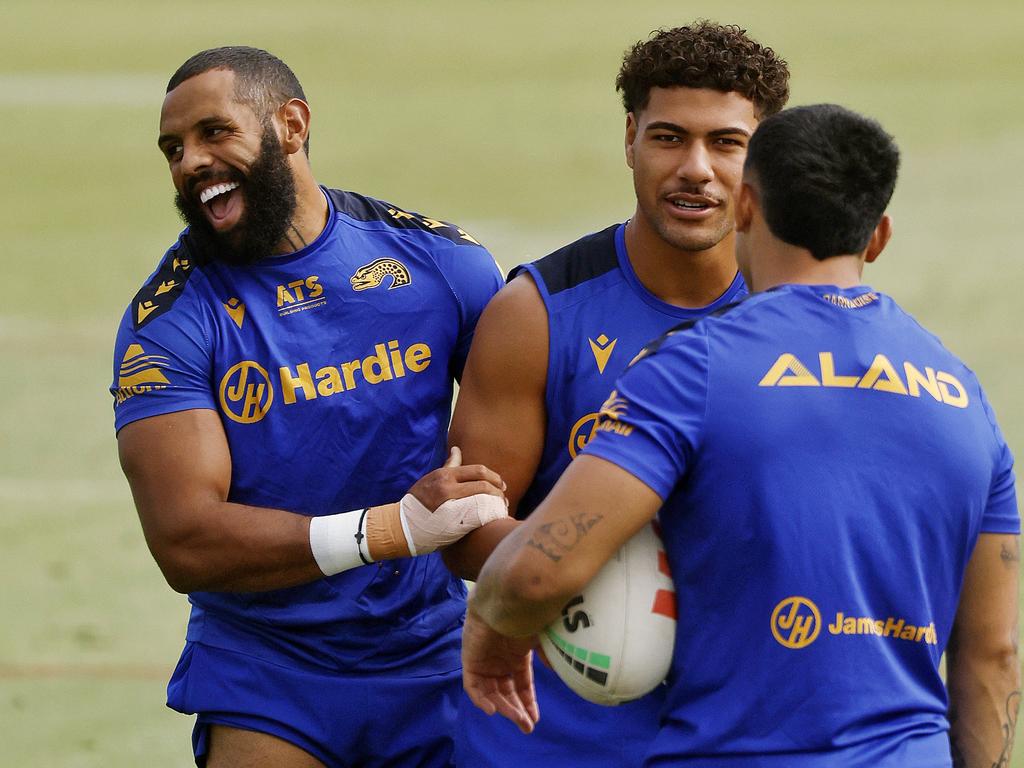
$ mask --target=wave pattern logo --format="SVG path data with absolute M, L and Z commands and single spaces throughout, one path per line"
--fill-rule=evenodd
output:
M 777 642 L 789 649 L 802 649 L 814 642 L 821 630 L 821 617 L 817 606 L 809 599 L 799 596 L 791 596 L 781 601 L 775 608 L 771 617 L 771 631 Z
M 260 365 L 252 361 L 242 361 L 231 367 L 222 378 L 219 392 L 221 408 L 225 415 L 236 422 L 246 424 L 254 423 L 263 419 L 269 410 L 273 401 L 274 391 L 267 371 Z
M 128 346 L 119 369 L 117 387 L 113 392 L 117 406 L 135 395 L 167 388 L 170 382 L 160 369 L 169 366 L 169 357 L 162 355 L 147 354 L 139 343 L 133 343 Z

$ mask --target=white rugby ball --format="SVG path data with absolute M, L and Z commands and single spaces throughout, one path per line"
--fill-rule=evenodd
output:
M 639 698 L 652 690 L 665 679 L 671 663 L 676 627 L 676 596 L 662 542 L 656 527 L 656 522 L 647 525 L 625 544 L 586 587 L 563 608 L 561 616 L 540 634 L 541 647 L 550 665 L 567 685 L 582 698 L 608 707 Z

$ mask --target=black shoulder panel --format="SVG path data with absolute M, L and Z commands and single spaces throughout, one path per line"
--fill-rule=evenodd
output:
M 549 294 L 555 294 L 600 276 L 618 267 L 618 258 L 615 247 L 615 231 L 619 225 L 614 225 L 601 231 L 584 237 L 538 260 L 533 262 L 543 279 Z
M 397 229 L 424 231 L 457 244 L 481 245 L 478 241 L 457 225 L 412 212 L 405 211 L 389 203 L 352 192 L 334 189 L 326 189 L 337 211 L 360 221 L 381 221 Z
M 717 317 L 725 314 L 741 304 L 749 297 L 744 298 L 727 304 L 715 310 L 700 318 L 684 320 L 671 328 L 657 338 L 645 345 L 642 349 L 630 362 L 630 366 L 642 359 L 658 351 L 668 338 L 680 332 L 691 329 L 699 322 L 709 317 Z
M 183 291 L 190 276 L 207 261 L 199 252 L 186 231 L 180 238 L 177 244 L 168 251 L 155 274 L 139 291 L 133 299 L 131 307 L 133 324 L 136 330 L 168 311 Z

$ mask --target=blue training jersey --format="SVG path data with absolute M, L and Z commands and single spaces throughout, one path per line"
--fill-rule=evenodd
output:
M 503 281 L 492 256 L 461 228 L 352 193 L 325 189 L 330 211 L 324 231 L 303 250 L 246 266 L 228 266 L 201 253 L 186 229 L 124 314 L 115 345 L 113 393 L 116 429 L 146 417 L 197 408 L 219 413 L 233 461 L 228 501 L 312 515 L 333 514 L 398 500 L 419 477 L 443 463 L 454 378 L 460 376 L 479 314 Z M 436 554 L 360 567 L 297 587 L 260 593 L 192 593 L 188 639 L 281 663 L 357 673 L 387 670 L 438 672 L 457 669 L 465 590 Z
M 868 288 L 788 285 L 752 297 L 716 316 L 680 326 L 655 343 L 618 380 L 587 453 L 614 462 L 666 499 L 659 518 L 677 592 L 679 616 L 667 707 L 647 766 L 949 766 L 947 696 L 938 669 L 956 611 L 964 571 L 980 532 L 1019 533 L 1011 456 L 974 374 L 889 298 Z
M 699 318 L 746 295 L 746 289 L 739 274 L 723 295 L 707 308 L 686 309 L 667 304 L 649 292 L 638 280 L 626 252 L 623 223 L 587 236 L 543 258 L 515 269 L 513 275 L 527 273 L 534 280 L 548 314 L 549 350 L 545 400 L 547 423 L 543 452 L 534 479 L 518 507 L 518 517 L 526 517 L 548 493 L 567 466 L 588 441 L 597 424 L 599 409 L 615 379 L 644 345 L 681 320 Z M 457 735 L 457 761 L 466 766 L 520 766 L 526 761 L 545 766 L 556 755 L 561 765 L 584 765 L 590 768 L 623 768 L 639 765 L 656 731 L 666 689 L 662 688 L 639 700 L 611 708 L 589 703 L 572 692 L 550 669 L 538 661 L 533 666 L 542 716 L 535 731 L 526 737 L 504 718 L 489 718 L 464 699 L 459 713 L 465 723 Z

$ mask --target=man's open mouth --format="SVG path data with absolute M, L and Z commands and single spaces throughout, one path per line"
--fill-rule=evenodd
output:
M 240 201 L 240 193 L 234 193 L 240 186 L 238 182 L 230 181 L 218 183 L 204 188 L 199 192 L 198 198 L 214 225 L 231 223 L 227 219 L 235 218 L 232 214 L 237 212 Z

